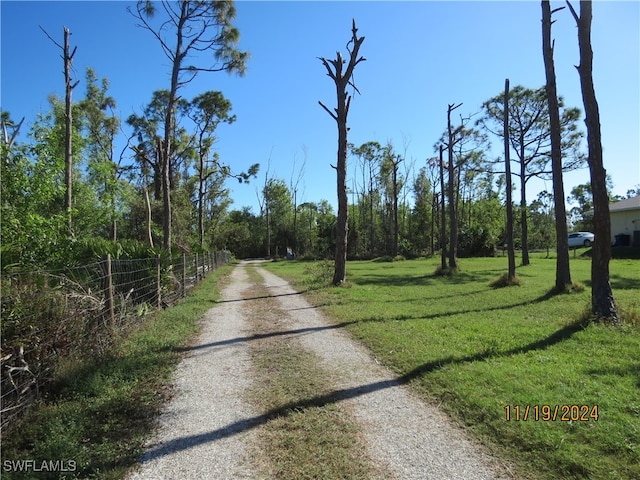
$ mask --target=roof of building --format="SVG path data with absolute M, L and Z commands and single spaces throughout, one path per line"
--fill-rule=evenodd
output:
M 609 210 L 610 214 L 614 212 L 626 211 L 633 210 L 640 210 L 640 196 L 630 198 L 626 199 L 613 203 L 609 204 Z M 584 215 L 592 216 L 595 210 L 591 209 L 591 210 L 585 212 Z
M 610 212 L 620 211 L 633 210 L 640 209 L 640 195 L 635 197 L 630 198 L 623 200 L 610 204 L 609 207 Z

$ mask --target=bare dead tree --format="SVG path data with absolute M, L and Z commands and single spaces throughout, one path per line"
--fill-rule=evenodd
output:
M 297 255 L 298 253 L 297 219 L 298 200 L 297 196 L 298 196 L 299 185 L 303 178 L 307 159 L 307 148 L 304 144 L 302 148 L 304 156 L 303 162 L 298 171 L 298 174 L 294 182 L 294 176 L 296 169 L 296 158 L 294 157 L 290 181 L 290 190 L 293 197 L 293 211 L 294 215 L 293 228 L 293 245 L 292 245 L 294 254 Z
M 440 209 L 441 215 L 440 240 L 441 258 L 441 269 L 444 273 L 446 269 L 446 260 L 447 256 L 446 247 L 446 224 L 445 201 L 444 169 L 443 148 L 442 143 L 439 147 L 439 157 L 440 189 L 441 205 Z
M 554 44 L 551 39 L 552 14 L 564 7 L 551 11 L 549 1 L 543 0 L 541 4 L 542 8 L 542 31 L 543 53 L 546 77 L 546 92 L 549 112 L 553 190 L 556 234 L 557 241 L 556 250 L 556 274 L 555 287 L 556 291 L 562 291 L 572 284 L 570 269 L 565 200 L 562 169 L 561 124 L 557 92 L 555 70 L 553 55 Z
M 358 52 L 365 37 L 358 38 L 355 20 L 352 20 L 352 36 L 346 46 L 349 56 L 349 61 L 343 73 L 343 67 L 345 63 L 340 52 L 336 52 L 336 60 L 328 60 L 323 57 L 319 58 L 327 70 L 327 74 L 336 84 L 337 106 L 332 113 L 320 100 L 319 103 L 330 116 L 336 121 L 338 128 L 338 141 L 337 164 L 334 168 L 337 173 L 337 184 L 338 210 L 336 240 L 335 265 L 333 284 L 338 286 L 346 280 L 346 267 L 348 224 L 348 200 L 346 180 L 347 170 L 347 119 L 351 98 L 346 92 L 347 86 L 351 85 L 355 91 L 359 92 L 352 79 L 354 69 L 360 62 L 365 61 L 365 57 L 358 57 Z
M 261 192 L 257 187 L 256 190 L 256 194 L 260 209 L 260 215 L 265 217 L 266 245 L 266 258 L 271 258 L 271 252 L 270 248 L 271 244 L 271 228 L 270 209 L 270 205 L 267 193 L 267 187 L 273 178 L 269 173 L 271 166 L 271 157 L 273 152 L 273 148 L 272 146 L 267 162 L 267 167 L 265 173 L 265 178 L 263 187 Z
M 74 88 L 79 84 L 79 80 L 73 83 L 71 78 L 72 62 L 77 49 L 77 45 L 70 53 L 69 38 L 71 34 L 68 28 L 64 26 L 64 44 L 60 46 L 41 26 L 40 28 L 50 40 L 63 51 L 64 72 L 65 80 L 65 128 L 64 149 L 65 171 L 65 208 L 67 216 L 67 227 L 69 237 L 73 236 L 72 223 L 72 184 L 73 168 L 72 145 L 72 93 Z
M 451 112 L 461 106 L 461 103 L 457 105 L 449 104 L 447 111 L 447 126 L 448 138 L 447 142 L 448 158 L 448 186 L 447 190 L 449 205 L 450 234 L 449 243 L 449 268 L 453 269 L 457 268 L 457 242 L 458 230 L 457 203 L 455 197 L 455 170 L 453 148 L 455 142 L 454 138 L 455 134 L 451 122 Z
M 580 15 L 578 15 L 570 2 L 566 2 L 577 24 L 580 58 L 580 64 L 576 67 L 579 75 L 585 112 L 585 122 L 587 130 L 588 156 L 594 207 L 593 221 L 595 240 L 592 250 L 592 266 L 591 270 L 592 292 L 592 313 L 601 321 L 618 323 L 619 319 L 611 287 L 609 273 L 611 227 L 610 221 L 609 200 L 606 185 L 606 172 L 603 162 L 599 109 L 595 93 L 592 71 L 593 65 L 593 53 L 591 43 L 592 2 L 583 0 L 580 4 Z
M 392 180 L 393 211 L 393 232 L 391 248 L 391 253 L 392 257 L 398 256 L 399 227 L 398 212 L 399 187 L 398 184 L 398 171 L 399 165 L 403 162 L 405 157 L 398 155 L 394 155 L 390 160 Z

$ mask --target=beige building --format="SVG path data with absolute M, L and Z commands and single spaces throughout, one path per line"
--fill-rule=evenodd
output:
M 618 245 L 622 241 L 624 245 L 640 246 L 640 195 L 632 198 L 626 199 L 609 205 L 611 221 L 612 246 L 618 239 Z M 626 237 L 619 237 L 623 235 Z

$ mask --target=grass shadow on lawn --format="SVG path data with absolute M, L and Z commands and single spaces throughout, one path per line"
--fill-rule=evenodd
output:
M 454 275 L 438 275 L 433 273 L 429 274 L 416 276 L 409 275 L 401 271 L 395 274 L 391 271 L 378 274 L 359 274 L 355 283 L 361 286 L 389 286 L 398 287 L 427 286 L 445 283 L 455 285 L 469 283 L 486 283 L 500 273 L 504 273 L 503 269 L 496 269 L 492 270 L 474 271 L 469 272 L 465 271 L 460 271 Z
M 562 293 L 557 293 L 552 290 L 538 297 L 533 299 L 511 304 L 487 307 L 483 308 L 441 312 L 428 314 L 412 315 L 400 314 L 388 316 L 376 315 L 367 318 L 346 322 L 339 324 L 344 326 L 352 324 L 371 322 L 398 321 L 407 320 L 428 320 L 475 313 L 484 313 L 496 311 L 508 310 L 533 305 L 547 301 L 558 295 L 562 295 Z M 482 292 L 469 292 L 458 295 L 454 297 L 477 294 Z M 428 300 L 433 300 L 433 298 L 428 298 Z
M 505 351 L 499 351 L 491 349 L 471 355 L 460 357 L 450 357 L 426 363 L 401 376 L 398 380 L 402 383 L 407 383 L 424 375 L 449 365 L 481 361 L 499 357 L 504 357 L 518 355 L 537 350 L 543 350 L 549 347 L 570 339 L 574 334 L 585 329 L 589 324 L 589 319 L 580 319 L 565 326 L 544 338 L 520 347 L 516 347 Z
M 593 369 L 586 371 L 590 375 L 615 375 L 620 377 L 624 377 L 629 375 L 633 375 L 637 377 L 637 381 L 636 386 L 640 389 L 640 363 L 637 363 L 626 368 L 612 367 L 601 369 Z
M 616 274 L 610 274 L 610 280 L 612 289 L 629 290 L 640 290 L 640 279 L 623 277 L 622 275 Z M 640 264 L 639 266 L 636 268 L 640 268 Z M 589 285 L 591 283 L 589 280 Z
M 610 279 L 611 287 L 614 292 L 615 297 L 615 290 L 640 290 L 640 279 L 636 279 L 632 278 L 624 277 L 618 274 L 610 274 Z M 592 288 L 592 283 L 591 279 L 587 279 L 584 281 L 584 285 L 589 288 Z

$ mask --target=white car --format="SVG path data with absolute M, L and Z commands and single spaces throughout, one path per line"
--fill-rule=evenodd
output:
M 569 234 L 568 239 L 568 244 L 569 248 L 585 247 L 589 247 L 593 244 L 594 240 L 594 234 L 589 232 L 577 232 Z

